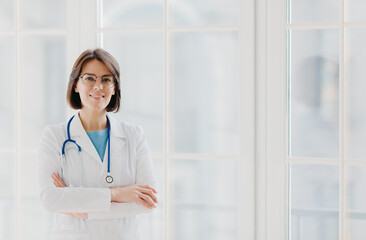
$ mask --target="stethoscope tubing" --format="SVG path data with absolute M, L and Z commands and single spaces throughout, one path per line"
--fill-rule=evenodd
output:
M 70 134 L 70 126 L 71 122 L 75 116 L 76 115 L 72 116 L 68 122 L 67 127 L 67 135 L 68 139 L 67 139 L 63 142 L 61 158 L 61 166 L 62 174 L 66 173 L 64 165 L 64 162 L 66 162 L 65 149 L 66 144 L 69 142 L 71 142 L 75 144 L 78 148 L 78 153 L 81 165 L 82 163 L 82 161 L 80 156 L 81 152 L 81 148 L 76 141 L 71 139 Z M 113 178 L 110 174 L 110 124 L 109 119 L 107 116 L 108 134 L 108 158 L 107 177 L 106 175 L 105 181 L 109 184 L 111 184 L 113 182 Z M 81 184 L 83 172 L 83 165 L 82 167 L 82 171 L 80 183 Z

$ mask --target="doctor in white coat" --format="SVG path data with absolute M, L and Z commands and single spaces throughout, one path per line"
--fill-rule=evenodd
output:
M 84 51 L 75 62 L 69 81 L 67 97 L 68 102 L 72 108 L 81 110 L 67 122 L 56 125 L 48 126 L 43 131 L 39 149 L 39 176 L 40 198 L 43 205 L 46 209 L 55 213 L 50 239 L 71 240 L 77 239 L 84 240 L 115 240 L 113 239 L 136 240 L 141 239 L 139 219 L 139 214 L 151 212 L 157 205 L 156 179 L 148 146 L 143 129 L 139 126 L 116 120 L 107 112 L 118 111 L 120 106 L 120 75 L 118 63 L 109 53 L 102 49 Z M 98 134 L 91 137 L 93 132 Z

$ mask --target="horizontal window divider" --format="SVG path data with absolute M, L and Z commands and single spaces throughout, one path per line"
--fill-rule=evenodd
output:
M 287 24 L 285 25 L 285 29 L 290 30 L 309 30 L 326 29 L 335 29 L 343 27 L 343 23 L 322 23 L 318 24 L 314 23 L 310 23 L 308 24 Z
M 67 31 L 65 30 L 59 30 L 45 29 L 42 29 L 38 30 L 20 30 L 19 29 L 18 34 L 23 35 L 65 35 L 65 36 L 67 35 Z
M 16 31 L 0 31 L 0 36 L 15 36 L 16 35 Z
M 344 161 L 344 165 L 355 165 L 362 166 L 366 166 L 366 159 L 362 160 L 363 159 L 345 159 Z
M 151 28 L 147 27 L 141 28 L 98 28 L 97 31 L 101 33 L 118 33 L 139 32 L 161 32 L 165 31 L 172 32 L 200 32 L 221 31 L 239 31 L 239 27 L 231 26 L 227 26 L 229 27 L 166 27 L 168 28 L 161 27 L 155 28 L 151 27 Z
M 361 22 L 341 22 L 337 23 L 314 23 L 294 24 L 286 24 L 285 27 L 288 30 L 305 30 L 309 29 L 310 30 L 323 29 L 327 29 L 346 28 L 366 28 L 366 21 L 365 23 Z
M 305 164 L 310 164 L 329 165 L 337 165 L 341 164 L 341 159 L 339 158 L 301 158 L 295 157 L 297 158 L 292 157 L 285 159 L 286 163 Z
M 0 154 L 5 154 L 14 153 L 15 155 L 16 151 L 16 148 L 15 147 L 13 148 L 0 148 Z
M 38 148 L 21 148 L 17 151 L 19 151 L 19 154 L 38 154 Z
M 207 202 L 203 202 L 185 201 L 181 200 L 177 201 L 173 199 L 172 200 L 173 204 L 175 205 L 179 205 L 180 208 L 185 207 L 192 209 L 197 208 L 201 210 L 234 210 L 239 207 L 239 206 L 240 205 L 231 203 Z
M 221 155 L 201 154 L 181 153 L 170 153 L 166 154 L 158 153 L 153 153 L 151 154 L 152 158 L 164 158 L 173 159 L 192 160 L 238 160 L 239 158 L 239 156 L 231 156 Z

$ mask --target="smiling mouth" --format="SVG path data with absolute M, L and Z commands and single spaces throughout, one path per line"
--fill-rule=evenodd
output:
M 104 98 L 104 96 L 100 96 L 88 94 L 90 95 L 88 96 L 99 99 Z

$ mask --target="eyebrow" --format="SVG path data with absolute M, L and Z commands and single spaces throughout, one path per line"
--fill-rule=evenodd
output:
M 113 76 L 113 74 L 104 74 L 106 75 L 102 75 L 102 77 L 109 76 Z M 97 75 L 93 73 L 89 73 L 87 72 L 82 75 L 87 74 L 92 75 L 96 76 Z

